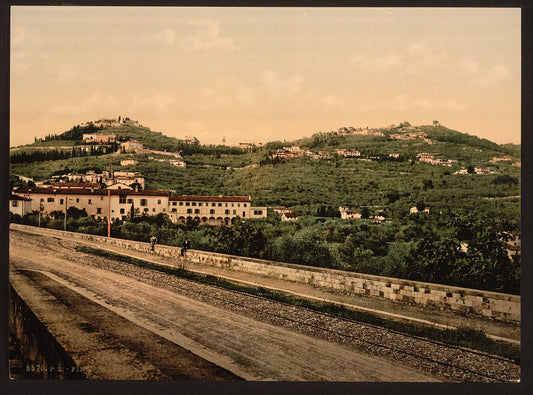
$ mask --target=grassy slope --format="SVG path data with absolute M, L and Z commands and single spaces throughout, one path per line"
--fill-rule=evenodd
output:
M 335 207 L 346 204 L 356 209 L 366 205 L 381 207 L 374 208 L 375 213 L 383 209 L 387 217 L 403 216 L 409 207 L 421 201 L 433 208 L 441 210 L 460 208 L 467 210 L 481 210 L 488 205 L 510 215 L 516 216 L 519 211 L 519 201 L 487 201 L 480 198 L 495 196 L 512 196 L 521 194 L 519 185 L 493 185 L 494 175 L 485 176 L 477 175 L 464 176 L 449 174 L 471 165 L 478 167 L 492 167 L 501 174 L 508 174 L 520 181 L 520 169 L 507 163 L 491 164 L 490 159 L 495 156 L 512 155 L 515 162 L 520 159 L 519 146 L 513 145 L 500 146 L 479 138 L 447 129 L 443 127 L 421 126 L 436 143 L 430 145 L 419 140 L 409 141 L 387 141 L 384 137 L 346 136 L 336 139 L 334 146 L 319 146 L 313 149 L 333 152 L 338 148 L 351 148 L 376 154 L 394 153 L 415 155 L 420 152 L 432 153 L 437 157 L 457 160 L 456 166 L 450 168 L 422 163 L 365 161 L 351 158 L 328 160 L 295 159 L 281 164 L 258 167 L 245 167 L 256 163 L 268 155 L 268 149 L 234 155 L 205 155 L 199 154 L 184 156 L 188 165 L 186 169 L 173 167 L 167 162 L 157 162 L 148 159 L 148 155 L 105 155 L 97 157 L 72 158 L 65 160 L 12 165 L 12 172 L 40 179 L 49 178 L 53 172 L 62 169 L 66 172 L 75 172 L 88 167 L 106 168 L 111 164 L 119 170 L 121 157 L 135 157 L 140 164 L 123 168 L 142 172 L 147 180 L 147 188 L 159 188 L 170 189 L 182 194 L 209 194 L 250 195 L 258 205 L 283 205 L 295 207 L 302 214 L 314 214 L 319 204 Z M 142 141 L 147 148 L 177 150 L 181 141 L 141 127 L 125 126 L 120 128 L 105 129 L 106 133 L 116 133 Z M 400 194 L 399 201 L 389 203 L 390 193 Z M 295 142 L 304 147 L 313 140 L 309 138 Z M 433 188 L 427 187 L 428 179 L 432 182 Z

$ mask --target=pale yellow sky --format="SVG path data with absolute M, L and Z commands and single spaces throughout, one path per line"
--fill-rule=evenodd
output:
M 498 143 L 520 143 L 520 102 L 521 74 L 520 9 L 440 8 L 235 8 L 11 7 L 11 146 L 25 144 L 49 133 L 60 133 L 79 123 L 106 117 L 128 116 L 156 131 L 179 138 L 193 134 L 203 143 L 220 144 L 224 135 L 227 144 L 294 139 L 345 126 L 378 127 L 405 121 L 415 124 L 430 124 L 434 119 L 453 129 L 487 138 Z

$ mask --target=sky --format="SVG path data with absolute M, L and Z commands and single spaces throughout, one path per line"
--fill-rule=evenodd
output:
M 61 133 L 80 123 L 105 118 L 129 117 L 154 130 L 173 137 L 195 136 L 204 144 L 229 144 L 292 140 L 345 127 L 380 127 L 407 121 L 414 125 L 426 125 L 437 119 L 444 126 L 501 143 L 520 143 L 521 89 L 521 21 L 519 8 L 315 8 L 73 7 L 11 7 L 10 146 L 32 143 L 35 137 Z

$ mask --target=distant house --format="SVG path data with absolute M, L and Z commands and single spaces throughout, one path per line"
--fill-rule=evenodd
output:
M 384 221 L 385 221 L 386 218 L 382 216 L 370 216 L 369 219 L 372 222 L 376 223 L 380 223 Z
M 281 221 L 297 221 L 298 219 L 298 215 L 295 213 L 291 211 L 289 212 L 283 212 L 281 215 Z
M 143 148 L 143 144 L 135 139 L 131 139 L 127 141 L 122 143 L 121 142 L 121 147 L 124 152 L 133 152 L 144 149 Z
M 356 150 L 343 149 L 339 149 L 335 151 L 338 155 L 346 157 L 359 157 L 361 156 L 361 152 Z
M 342 219 L 353 219 L 353 218 L 357 219 L 361 219 L 362 214 L 360 211 L 352 210 L 349 209 L 348 206 L 340 206 L 339 209 L 340 214 Z
M 181 168 L 186 168 L 186 162 L 178 160 L 170 160 L 169 163 L 173 166 Z
M 138 161 L 133 159 L 127 159 L 125 160 L 121 160 L 120 163 L 121 166 L 125 166 L 134 165 L 138 164 Z
M 238 146 L 238 148 L 246 150 L 251 150 L 254 146 L 254 144 L 252 143 L 239 143 Z
M 414 206 L 410 208 L 410 214 L 415 214 L 419 212 L 418 208 L 415 206 Z M 430 209 L 429 207 L 425 207 L 424 210 L 421 211 L 425 213 L 430 213 Z
M 107 144 L 116 143 L 116 138 L 118 137 L 114 134 L 109 135 L 97 134 L 83 134 L 82 137 L 84 142 L 88 144 L 92 143 L 93 144 Z
M 512 161 L 512 158 L 509 156 L 504 156 L 500 157 L 493 157 L 491 160 L 491 162 L 497 162 Z
M 28 197 L 25 197 L 12 194 L 10 197 L 9 209 L 12 214 L 17 215 L 23 216 L 31 212 L 31 205 L 32 199 Z
M 475 172 L 476 174 L 487 175 L 491 174 L 491 173 L 490 169 L 486 168 L 475 168 Z
M 200 140 L 193 136 L 185 136 L 184 140 L 187 144 L 198 145 L 200 144 Z

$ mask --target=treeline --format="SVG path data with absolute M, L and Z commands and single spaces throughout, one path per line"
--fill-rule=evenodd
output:
M 98 146 L 96 147 L 92 146 L 88 149 L 83 147 L 74 147 L 70 150 L 54 149 L 49 149 L 37 150 L 30 152 L 15 152 L 10 155 L 10 162 L 14 164 L 21 163 L 30 163 L 35 162 L 50 161 L 80 157 L 103 155 L 113 153 L 117 151 L 118 147 L 116 144 L 109 146 Z
M 375 224 L 362 220 L 344 221 L 333 218 L 303 217 L 296 223 L 281 222 L 274 218 L 249 221 L 235 220 L 232 226 L 203 226 L 191 221 L 186 224 L 174 224 L 164 213 L 154 216 L 138 216 L 129 221 L 112 221 L 111 236 L 121 238 L 147 242 L 152 235 L 156 236 L 161 244 L 176 246 L 181 246 L 185 237 L 190 240 L 194 249 L 342 270 L 507 293 L 520 294 L 520 256 L 509 257 L 504 244 L 510 237 L 507 231 L 518 226 L 495 218 L 482 219 L 472 215 L 459 216 L 454 214 L 447 216 L 415 215 L 403 224 Z M 107 222 L 90 217 L 83 213 L 69 210 L 67 217 L 67 230 L 102 235 L 107 235 Z M 57 212 L 51 217 L 41 217 L 41 226 L 63 229 L 63 213 Z M 33 225 L 38 224 L 38 214 L 34 213 L 23 217 L 11 216 L 12 221 Z
M 44 137 L 45 138 L 39 139 L 35 136 L 35 142 L 43 142 L 57 140 L 82 140 L 84 133 L 88 134 L 97 132 L 103 129 L 103 127 L 98 127 L 91 123 L 87 124 L 89 125 L 83 126 L 77 125 L 66 131 L 60 134 L 49 134 Z

